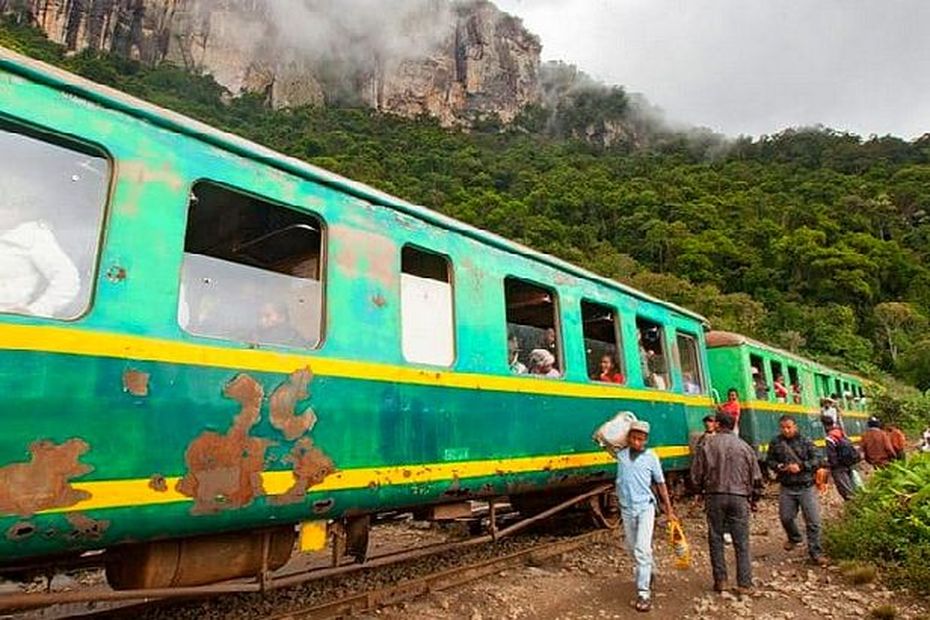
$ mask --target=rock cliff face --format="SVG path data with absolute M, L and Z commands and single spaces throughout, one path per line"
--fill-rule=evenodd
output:
M 444 125 L 466 124 L 477 118 L 495 114 L 508 123 L 527 105 L 540 101 L 539 66 L 541 43 L 516 20 L 485 0 L 406 0 L 402 3 L 359 0 L 147 0 L 0 0 L 0 11 L 22 10 L 54 40 L 73 50 L 92 49 L 113 52 L 153 65 L 166 60 L 211 75 L 234 94 L 249 92 L 264 94 L 276 108 L 337 101 L 363 103 L 382 111 L 412 117 L 424 114 L 438 118 Z

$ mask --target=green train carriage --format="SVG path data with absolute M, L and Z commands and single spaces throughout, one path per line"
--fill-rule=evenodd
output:
M 133 561 L 111 564 L 110 579 L 117 588 L 200 583 L 254 572 L 264 532 L 273 531 L 273 565 L 290 555 L 295 525 L 471 498 L 579 488 L 614 477 L 612 460 L 590 442 L 593 429 L 620 410 L 632 410 L 653 424 L 652 442 L 670 469 L 686 468 L 689 437 L 711 405 L 702 317 L 521 246 L 0 48 L 0 139 L 4 151 L 0 264 L 27 285 L 4 288 L 0 303 L 0 416 L 0 567 L 12 568 L 100 549 Z M 515 375 L 510 366 L 541 346 L 554 352 L 560 378 Z M 613 355 L 625 381 L 608 385 L 591 379 L 600 355 Z M 638 341 L 649 347 L 649 363 L 644 363 Z M 207 574 L 193 569 L 198 564 L 216 568 Z
M 802 357 L 738 334 L 720 331 L 711 331 L 705 335 L 713 387 L 724 399 L 729 388 L 736 388 L 741 402 L 740 435 L 758 451 L 763 453 L 771 439 L 779 432 L 778 423 L 780 416 L 787 415 L 794 417 L 803 433 L 813 438 L 818 445 L 823 446 L 824 432 L 821 422 L 821 400 L 836 394 L 842 423 L 847 434 L 856 442 L 864 430 L 868 415 L 862 379 L 837 371 Z M 784 400 L 777 397 L 772 387 L 777 375 L 782 375 L 790 391 Z M 758 389 L 753 377 L 758 377 L 766 389 Z M 800 391 L 791 390 L 792 385 L 799 385 Z

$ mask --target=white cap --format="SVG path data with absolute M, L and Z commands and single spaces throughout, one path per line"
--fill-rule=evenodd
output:
M 630 423 L 629 431 L 639 431 L 649 435 L 650 432 L 650 426 L 649 422 L 642 420 L 636 420 Z

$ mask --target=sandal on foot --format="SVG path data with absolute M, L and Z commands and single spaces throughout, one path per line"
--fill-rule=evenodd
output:
M 643 597 L 638 597 L 635 604 L 635 609 L 640 612 L 647 612 L 651 610 L 651 600 Z

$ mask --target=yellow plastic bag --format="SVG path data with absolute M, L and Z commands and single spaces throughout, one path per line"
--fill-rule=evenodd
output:
M 668 523 L 668 532 L 669 542 L 672 547 L 676 557 L 674 565 L 676 569 L 685 570 L 691 568 L 691 554 L 690 547 L 682 527 L 680 521 L 671 519 Z

